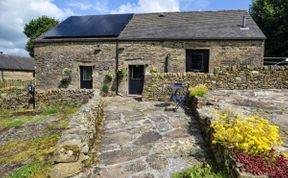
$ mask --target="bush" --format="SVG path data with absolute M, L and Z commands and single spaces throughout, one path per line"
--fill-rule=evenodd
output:
M 208 94 L 208 89 L 206 85 L 205 85 L 202 84 L 198 85 L 194 87 L 190 87 L 189 90 L 189 95 L 190 97 L 194 96 L 198 96 L 202 97 L 207 94 Z
M 156 67 L 151 67 L 150 69 L 150 73 L 158 73 L 158 71 Z
M 279 134 L 278 127 L 273 125 L 267 120 L 256 116 L 244 118 L 240 115 L 230 116 L 229 118 L 227 114 L 216 114 L 216 119 L 212 122 L 211 126 L 214 130 L 212 144 L 219 144 L 227 148 L 234 149 L 242 151 L 251 155 L 255 155 L 260 154 L 268 155 L 271 150 L 272 150 L 274 146 L 282 146 L 283 142 Z
M 111 82 L 113 78 L 113 76 L 111 72 L 107 73 L 105 76 L 105 80 L 109 82 Z
M 104 84 L 101 89 L 102 92 L 106 94 L 109 92 L 109 86 L 106 84 Z
M 204 178 L 202 177 L 209 178 L 220 178 L 225 177 L 227 176 L 223 173 L 222 172 L 218 173 L 214 173 L 210 165 L 193 165 L 191 168 L 185 169 L 178 173 L 173 174 L 172 178 Z
M 72 70 L 68 68 L 64 68 L 63 70 L 63 74 L 66 75 L 70 75 L 72 72 Z
M 128 72 L 126 68 L 123 68 L 119 70 L 118 73 L 118 77 L 121 79 L 127 76 Z

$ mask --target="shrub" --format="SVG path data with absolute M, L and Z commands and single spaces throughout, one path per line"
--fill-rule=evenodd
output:
M 113 76 L 111 72 L 107 73 L 105 76 L 105 80 L 109 82 L 111 82 L 113 78 Z
M 102 92 L 106 94 L 109 92 L 109 86 L 106 84 L 104 84 L 101 89 Z
M 70 75 L 72 72 L 72 70 L 68 68 L 64 68 L 63 70 L 63 74 L 66 75 Z
M 201 84 L 199 85 L 198 85 L 194 87 L 190 87 L 189 90 L 189 95 L 190 97 L 195 96 L 199 96 L 201 97 L 207 94 L 208 94 L 208 89 L 206 85 Z
M 63 72 L 63 75 L 60 81 L 59 89 L 60 88 L 67 88 L 71 81 L 71 76 L 72 70 L 68 68 L 64 68 L 62 74 Z
M 203 178 L 201 177 L 210 178 L 218 178 L 225 177 L 227 176 L 223 173 L 222 172 L 218 173 L 214 173 L 210 165 L 194 165 L 190 168 L 185 169 L 180 172 L 173 174 L 172 178 Z
M 279 134 L 278 127 L 273 125 L 267 120 L 256 116 L 252 117 L 243 118 L 240 114 L 233 117 L 228 117 L 227 114 L 216 114 L 216 119 L 212 122 L 211 126 L 214 130 L 212 144 L 219 144 L 227 148 L 233 149 L 240 150 L 251 155 L 263 154 L 266 155 L 271 151 L 274 146 L 279 146 L 283 144 L 283 142 Z
M 118 77 L 121 79 L 125 77 L 126 75 L 127 77 L 128 72 L 126 68 L 123 68 L 119 70 L 118 73 Z
M 150 69 L 150 73 L 157 73 L 158 71 L 156 67 L 151 67 Z

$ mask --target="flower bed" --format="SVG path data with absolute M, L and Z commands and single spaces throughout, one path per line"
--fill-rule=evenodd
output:
M 288 177 L 288 159 L 281 153 L 276 152 L 274 149 L 275 146 L 281 146 L 283 142 L 279 134 L 278 127 L 271 124 L 268 120 L 256 116 L 252 117 L 244 117 L 240 115 L 231 115 L 215 113 L 215 117 L 212 121 L 211 127 L 212 129 L 212 144 L 216 144 L 221 146 L 228 150 L 228 154 L 234 163 L 241 172 L 247 172 L 253 175 L 267 175 L 270 177 Z
M 278 177 L 288 177 L 287 171 L 288 169 L 288 161 L 287 156 L 285 157 L 284 153 L 280 153 L 274 150 L 284 143 L 279 135 L 278 127 L 272 124 L 267 120 L 258 116 L 248 117 L 239 116 L 228 110 L 222 113 L 219 113 L 219 107 L 209 101 L 214 101 L 206 98 L 191 96 L 186 104 L 190 106 L 191 112 L 200 124 L 200 128 L 205 139 L 210 145 L 216 161 L 216 165 L 220 167 L 225 167 L 229 173 L 230 177 L 252 178 L 257 177 L 257 178 Z

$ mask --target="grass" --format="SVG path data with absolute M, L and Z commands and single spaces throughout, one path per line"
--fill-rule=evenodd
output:
M 58 113 L 61 111 L 59 107 L 55 106 L 51 106 L 53 107 L 48 107 L 42 114 L 45 116 L 47 116 Z
M 37 162 L 23 166 L 10 176 L 8 177 L 11 178 L 29 178 L 35 175 L 41 170 L 43 169 L 43 165 L 40 163 Z
M 0 146 L 0 165 L 20 165 L 24 163 L 27 164 L 22 166 L 9 176 L 12 178 L 31 178 L 37 178 L 48 177 L 49 168 L 51 167 L 53 163 L 51 159 L 54 153 L 54 148 L 61 135 L 61 130 L 64 130 L 67 126 L 69 122 L 69 119 L 74 112 L 78 110 L 79 106 L 72 106 L 63 104 L 59 104 L 51 107 L 48 107 L 40 111 L 36 111 L 36 113 L 29 113 L 29 110 L 6 110 L 0 111 L 0 131 L 11 128 L 15 128 L 23 126 L 28 123 L 35 123 L 35 127 L 37 127 L 37 124 L 45 121 L 53 116 L 53 118 L 57 118 L 57 120 L 52 122 L 47 122 L 47 126 L 43 128 L 43 135 L 33 139 L 27 140 L 12 140 L 5 144 Z
M 21 162 L 30 159 L 41 161 L 45 160 L 48 157 L 53 155 L 54 147 L 60 137 L 60 135 L 56 134 L 49 134 L 51 135 L 47 135 L 30 140 L 26 140 L 19 142 L 18 140 L 14 141 L 11 141 L 4 145 L 0 146 L 0 152 L 2 156 L 0 158 L 0 163 L 3 164 L 13 164 Z
M 217 172 L 217 173 L 213 171 L 212 167 L 208 164 L 205 164 L 201 165 L 193 165 L 192 167 L 182 170 L 181 172 L 175 173 L 171 176 L 174 178 L 204 178 L 202 177 L 209 178 L 224 178 L 228 177 L 226 173 L 222 172 Z

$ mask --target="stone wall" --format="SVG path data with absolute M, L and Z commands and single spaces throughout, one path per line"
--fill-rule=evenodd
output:
M 94 160 L 97 155 L 98 147 L 101 140 L 102 127 L 104 119 L 103 103 L 99 95 L 99 91 L 95 91 L 94 96 L 87 104 L 82 106 L 79 112 L 75 113 L 70 120 L 67 129 L 63 133 L 61 137 L 56 146 L 54 154 L 54 162 L 55 164 L 50 172 L 50 176 L 54 178 L 61 178 L 74 176 L 80 173 L 81 169 L 85 169 L 85 167 L 89 167 Z
M 87 103 L 90 98 L 92 98 L 94 90 L 86 90 L 82 89 L 82 90 L 75 89 L 75 90 L 56 89 L 54 90 L 48 90 L 46 91 L 42 90 L 38 90 L 36 93 L 36 107 L 44 107 L 50 105 L 56 104 L 62 102 L 76 105 L 80 105 L 84 103 Z M 29 94 L 28 93 L 26 88 L 11 88 L 6 90 L 2 90 L 0 94 L 0 108 L 5 109 L 15 109 L 31 107 L 33 106 L 28 104 L 29 99 L 31 99 L 31 95 Z
M 288 89 L 288 66 L 266 66 L 262 67 L 240 66 L 234 66 L 228 67 L 215 69 L 213 74 L 199 73 L 161 73 L 150 75 L 146 75 L 144 84 L 143 99 L 146 100 L 167 100 L 171 94 L 171 91 L 164 86 L 172 85 L 175 83 L 180 82 L 184 85 L 184 89 L 187 90 L 191 86 L 195 86 L 199 84 L 206 84 L 209 89 L 275 89 Z
M 156 67 L 159 72 L 164 72 L 164 64 L 168 54 L 171 68 L 170 72 L 185 72 L 186 49 L 209 49 L 209 72 L 213 73 L 214 68 L 218 66 L 228 66 L 238 64 L 259 66 L 263 66 L 264 45 L 264 41 L 260 40 L 208 40 L 204 41 L 199 40 L 183 41 L 119 41 L 119 69 L 124 69 L 128 70 L 128 65 L 146 65 L 146 72 L 150 72 L 150 67 Z M 72 81 L 68 88 L 80 88 L 79 66 L 94 66 L 93 71 L 93 89 L 99 89 L 103 83 L 105 74 L 111 71 L 115 80 L 115 68 L 116 46 L 116 42 L 56 42 L 54 43 L 37 43 L 34 49 L 35 53 L 36 71 L 36 83 L 39 88 L 44 89 L 50 89 L 57 88 L 60 84 L 63 69 L 66 67 L 72 69 Z M 128 92 L 128 81 L 126 75 L 120 84 L 119 89 L 120 93 L 126 95 Z M 115 81 L 113 81 L 111 86 L 115 85 Z

